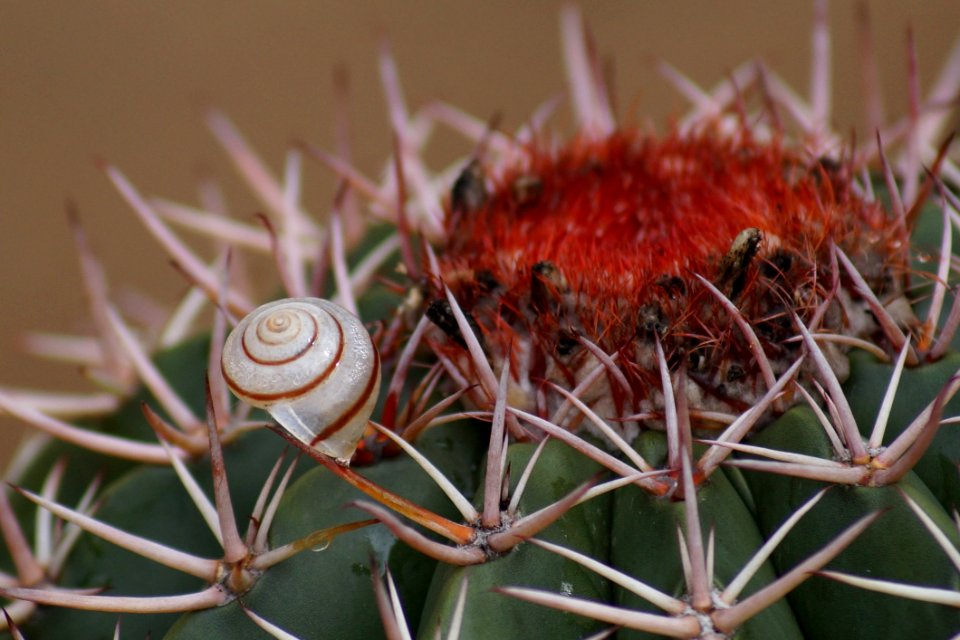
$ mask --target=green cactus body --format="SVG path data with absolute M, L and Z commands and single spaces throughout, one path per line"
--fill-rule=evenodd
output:
M 145 383 L 114 412 L 79 426 L 57 421 L 1 393 L 0 407 L 58 438 L 25 446 L 0 501 L 0 602 L 11 614 L 0 625 L 0 638 L 108 638 L 121 616 L 121 637 L 142 638 L 632 638 L 951 638 L 960 632 L 960 436 L 957 432 L 960 304 L 954 302 L 955 153 L 934 154 L 926 184 L 918 158 L 906 152 L 896 175 L 884 155 L 845 148 L 819 112 L 759 72 L 730 80 L 724 93 L 663 136 L 618 129 L 577 12 L 566 8 L 561 18 L 578 136 L 556 144 L 538 126 L 510 137 L 462 117 L 459 128 L 479 146 L 471 160 L 434 181 L 422 159 L 422 126 L 396 122 L 400 155 L 379 185 L 323 151 L 305 148 L 370 198 L 381 221 L 348 253 L 338 212 L 323 228 L 286 200 L 269 213 L 277 230 L 246 230 L 271 250 L 289 298 L 258 321 L 242 319 L 258 305 L 189 252 L 117 169 L 105 165 L 106 175 L 218 310 L 211 328 L 151 355 L 105 299 L 95 301 L 110 351 Z M 283 390 L 239 381 L 253 366 L 296 363 L 306 353 L 322 364 L 282 376 Z M 222 115 L 212 114 L 211 126 L 242 167 L 256 157 Z M 315 332 L 276 358 L 262 351 L 303 326 Z M 261 195 L 287 193 L 279 182 L 259 174 L 250 180 Z M 916 147 L 936 150 L 947 115 L 933 129 Z M 228 234 L 212 213 L 204 220 L 216 240 Z M 406 113 L 397 91 L 388 91 L 393 116 Z M 949 68 L 942 83 L 960 90 L 960 72 Z M 383 57 L 386 85 L 395 89 L 392 59 Z M 797 118 L 796 132 L 779 120 L 780 108 Z M 822 5 L 815 34 L 827 33 Z M 242 327 L 227 340 L 227 320 Z M 305 250 L 327 247 L 322 260 Z
M 885 510 L 876 527 L 867 531 L 830 565 L 829 569 L 874 576 L 905 583 L 921 584 L 954 590 L 960 586 L 955 568 L 944 562 L 941 549 L 905 504 L 901 493 L 910 496 L 936 523 L 955 546 L 958 540 L 956 529 L 947 513 L 920 479 L 911 472 L 896 485 L 883 487 L 834 487 L 797 527 L 778 549 L 772 559 L 781 572 L 814 552 L 839 530 L 867 512 Z M 802 624 L 806 637 L 870 637 L 880 627 L 893 637 L 949 637 L 960 625 L 960 615 L 957 611 L 873 593 L 851 600 L 851 586 L 828 581 L 801 585 L 788 598 Z M 823 485 L 811 481 L 748 473 L 747 479 L 758 508 L 760 528 L 768 532 Z M 821 432 L 808 413 L 797 410 L 787 414 L 755 438 L 768 446 L 796 451 L 809 450 L 825 445 Z
M 243 599 L 243 604 L 297 636 L 337 638 L 376 637 L 382 629 L 378 616 L 370 615 L 376 608 L 371 582 L 371 556 L 382 566 L 389 566 L 397 580 L 398 587 L 410 604 L 409 621 L 415 622 L 437 564 L 397 541 L 382 527 L 370 527 L 305 552 L 300 562 L 282 564 L 267 572 Z M 314 469 L 305 474 L 288 489 L 271 532 L 275 544 L 299 539 L 316 530 L 360 519 L 356 513 L 342 506 L 363 496 L 324 469 Z M 171 638 L 262 637 L 262 632 L 252 625 L 236 601 L 230 605 L 187 615 L 166 636 Z M 435 486 L 408 458 L 385 462 L 370 469 L 370 478 L 417 499 L 419 503 L 443 512 L 451 509 Z M 470 425 L 461 425 L 438 433 L 426 434 L 422 442 L 424 449 L 441 468 L 474 470 L 479 453 L 476 430 Z M 316 609 L 324 624 L 316 625 L 317 618 L 297 614 L 304 609 Z M 318 576 L 338 576 L 337 580 L 321 580 Z M 349 608 L 336 606 L 341 602 L 350 602 Z
M 421 621 L 421 634 L 428 637 L 437 625 L 448 631 L 462 581 L 467 581 L 467 600 L 470 604 L 465 613 L 462 630 L 466 637 L 484 637 L 519 638 L 543 635 L 554 637 L 584 637 L 603 628 L 595 621 L 573 615 L 551 616 L 546 609 L 536 613 L 512 606 L 504 606 L 503 597 L 493 591 L 498 586 L 510 584 L 556 590 L 590 599 L 605 601 L 610 598 L 610 585 L 603 578 L 546 551 L 529 545 L 523 545 L 497 561 L 469 567 L 443 566 L 435 576 L 428 599 L 428 606 Z M 598 471 L 598 466 L 559 443 L 548 443 L 539 463 L 553 472 L 537 474 L 527 488 L 522 506 L 540 507 L 557 500 Z M 543 539 L 576 549 L 593 557 L 605 558 L 608 554 L 608 535 L 610 519 L 610 500 L 600 499 L 577 507 L 543 534 Z M 523 468 L 534 450 L 531 444 L 516 444 L 509 449 L 508 458 L 512 468 Z

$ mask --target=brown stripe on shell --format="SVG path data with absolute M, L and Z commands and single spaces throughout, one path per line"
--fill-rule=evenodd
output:
M 380 362 L 379 353 L 374 348 L 375 362 L 366 386 L 356 401 L 335 421 L 328 426 L 311 440 L 310 445 L 314 446 L 318 443 L 330 437 L 353 419 L 360 411 L 366 403 L 376 385 L 380 378 Z
M 261 360 L 254 356 L 247 347 L 247 335 L 245 330 L 241 335 L 240 343 L 244 353 L 251 361 L 268 366 L 272 366 L 284 364 L 297 359 L 314 345 L 318 336 L 319 330 L 316 320 L 312 315 L 306 314 L 312 323 L 313 331 L 311 338 L 302 349 L 290 356 L 281 360 Z M 343 332 L 336 318 L 333 318 L 337 325 L 339 330 L 342 344 Z M 260 329 L 259 324 L 255 327 L 257 337 L 260 338 Z M 268 341 L 267 344 L 275 344 Z
M 344 339 L 343 330 L 339 322 L 334 318 L 339 332 L 338 349 L 335 356 L 325 370 L 312 379 L 306 384 L 296 388 L 276 393 L 254 393 L 242 388 L 229 377 L 221 361 L 221 370 L 228 385 L 238 396 L 264 402 L 272 402 L 296 397 L 312 390 L 324 382 L 337 366 L 342 356 L 344 348 Z M 264 366 L 273 366 L 269 362 Z

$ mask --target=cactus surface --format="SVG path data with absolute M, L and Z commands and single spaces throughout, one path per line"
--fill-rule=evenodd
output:
M 24 444 L 0 492 L 1 637 L 54 638 L 634 638 L 951 638 L 960 632 L 960 432 L 956 430 L 960 367 L 954 241 L 960 218 L 956 157 L 946 130 L 955 120 L 960 65 L 948 65 L 918 117 L 892 124 L 866 145 L 850 146 L 829 129 L 818 86 L 809 105 L 760 64 L 743 68 L 711 95 L 670 76 L 696 102 L 691 114 L 660 134 L 619 128 L 579 13 L 568 7 L 560 16 L 577 135 L 566 141 L 548 133 L 542 112 L 514 136 L 458 112 L 453 126 L 473 144 L 473 155 L 449 171 L 432 173 L 422 159 L 432 112 L 407 114 L 388 52 L 381 61 L 398 147 L 379 182 L 364 177 L 335 155 L 306 145 L 291 152 L 285 181 L 274 180 L 223 114 L 210 113 L 210 126 L 269 208 L 264 228 L 148 199 L 116 168 L 105 163 L 103 172 L 194 284 L 159 347 L 134 333 L 105 295 L 99 268 L 85 269 L 103 356 L 99 376 L 121 391 L 115 412 L 69 423 L 0 390 L 0 407 L 45 434 Z M 245 336 L 272 343 L 296 329 L 326 327 L 324 316 L 277 315 L 250 329 L 241 320 L 257 307 L 237 275 L 238 249 L 211 263 L 200 259 L 169 228 L 176 219 L 216 241 L 272 256 L 286 298 L 331 298 L 318 306 L 338 317 L 359 316 L 367 330 L 329 323 L 340 343 L 313 334 L 276 360 L 284 365 L 316 347 L 327 357 L 316 371 L 283 374 L 283 391 L 265 385 L 239 391 L 237 357 L 273 365 Z M 327 165 L 345 185 L 330 217 L 320 224 L 296 200 L 301 154 Z M 201 331 L 178 329 L 198 324 L 195 300 L 211 300 L 215 318 Z M 373 410 L 364 432 L 328 448 L 343 425 L 362 425 Z M 369 214 L 347 205 L 347 190 L 367 196 Z M 827 37 L 824 6 L 818 3 L 814 43 Z M 319 388 L 308 410 L 290 398 Z M 822 46 L 814 50 L 814 72 L 830 62 Z M 97 265 L 77 230 L 84 265 Z M 361 238 L 346 238 L 345 227 L 366 229 Z M 885 135 L 907 139 L 887 149 Z M 359 356 L 343 345 L 360 338 Z

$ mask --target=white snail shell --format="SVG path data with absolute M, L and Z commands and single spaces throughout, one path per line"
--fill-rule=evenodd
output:
M 302 442 L 344 463 L 348 462 L 361 439 L 378 397 L 380 382 L 379 356 L 366 329 L 357 317 L 336 304 L 317 298 L 298 298 L 275 301 L 259 307 L 239 322 L 225 341 L 221 364 L 226 382 L 237 397 L 253 406 L 264 409 L 290 434 Z

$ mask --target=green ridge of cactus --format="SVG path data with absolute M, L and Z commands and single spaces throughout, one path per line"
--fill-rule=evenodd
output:
M 960 633 L 960 439 L 953 416 L 960 415 L 954 228 L 960 207 L 949 173 L 957 154 L 934 154 L 951 116 L 945 111 L 917 147 L 934 153 L 928 175 L 908 149 L 899 164 L 874 149 L 848 149 L 818 120 L 784 128 L 778 108 L 800 113 L 811 105 L 770 87 L 771 71 L 729 81 L 727 102 L 660 137 L 618 129 L 578 14 L 568 7 L 561 16 L 578 137 L 554 144 L 542 130 L 510 137 L 466 119 L 460 126 L 479 148 L 455 173 L 428 174 L 411 122 L 398 125 L 401 154 L 381 183 L 366 180 L 327 152 L 305 148 L 351 186 L 369 192 L 382 222 L 347 240 L 339 216 L 320 224 L 293 202 L 273 200 L 272 228 L 253 230 L 278 264 L 284 294 L 315 311 L 282 311 L 255 325 L 251 295 L 167 233 L 164 218 L 115 167 L 103 166 L 108 179 L 217 308 L 212 325 L 164 339 L 164 349 L 135 336 L 102 293 L 92 295 L 105 362 L 100 376 L 120 389 L 115 411 L 72 425 L 0 390 L 0 407 L 46 434 L 24 443 L 0 493 L 0 606 L 0 638 L 575 638 L 951 638 Z M 316 334 L 276 361 L 285 364 L 319 348 L 341 359 L 279 380 L 294 391 L 244 387 L 223 351 L 228 325 L 270 340 L 330 321 L 310 292 L 323 292 L 367 324 L 337 324 L 347 347 Z M 730 220 L 679 218 L 668 232 L 632 227 L 603 207 L 660 193 L 723 209 L 706 191 L 725 180 Z M 240 166 L 257 159 L 224 115 L 210 113 L 211 128 Z M 204 211 L 207 233 L 228 242 L 237 223 Z M 247 175 L 252 188 L 268 200 L 286 187 L 267 175 Z M 654 165 L 659 177 L 635 193 L 624 176 L 644 180 L 633 163 Z M 664 252 L 690 243 L 700 243 L 678 268 Z M 654 238 L 639 251 L 624 250 L 627 231 Z M 364 433 L 319 450 L 352 423 Z M 106 290 L 96 269 L 85 274 L 96 293 Z M 244 354 L 264 365 L 259 347 L 243 343 Z M 960 74 L 948 68 L 943 81 L 960 90 Z M 695 186 L 675 193 L 674 174 Z M 78 248 L 87 261 L 95 261 L 78 232 Z M 401 202 L 400 212 L 382 213 L 386 202 Z M 821 5 L 815 30 L 826 32 Z

